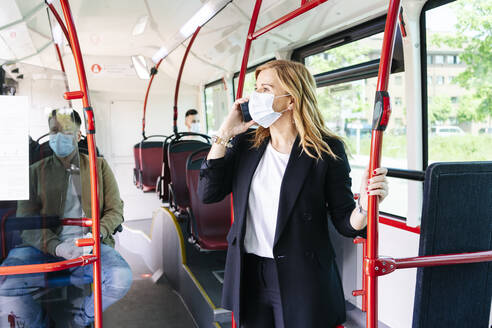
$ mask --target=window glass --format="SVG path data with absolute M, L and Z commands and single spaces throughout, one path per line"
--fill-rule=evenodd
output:
M 435 61 L 433 62 L 436 64 L 443 64 L 444 62 L 444 56 L 442 55 L 437 55 L 435 56 L 434 57 Z
M 490 79 L 490 54 L 492 50 L 489 41 L 491 34 L 487 19 L 491 14 L 490 6 L 485 2 L 474 0 L 469 1 L 459 0 L 458 1 L 426 11 L 426 50 L 428 54 L 437 54 L 452 50 L 457 53 L 450 55 L 434 55 L 435 63 L 457 64 L 452 66 L 434 65 L 428 61 L 427 66 L 427 75 L 436 77 L 434 86 L 429 78 L 427 86 L 428 92 L 428 115 L 429 141 L 428 162 L 445 161 L 467 161 L 490 160 L 492 156 L 492 133 L 479 133 L 492 127 L 492 97 Z
M 377 77 L 318 88 L 317 92 L 318 104 L 328 128 L 344 138 L 349 149 L 350 153 L 349 159 L 352 170 L 353 192 L 359 192 L 360 181 L 364 168 L 368 165 L 371 139 L 372 119 L 374 99 L 376 89 Z M 382 166 L 407 169 L 406 152 L 407 147 L 406 132 L 406 112 L 404 98 L 404 72 L 390 75 L 389 91 L 392 101 L 392 113 L 383 144 L 382 155 L 383 153 Z M 402 216 L 407 216 L 406 194 L 408 182 L 400 179 L 391 179 L 390 186 L 392 192 L 388 198 L 382 205 L 381 210 Z M 395 82 L 397 77 L 403 82 L 399 85 Z
M 370 60 L 376 59 L 380 56 L 383 38 L 383 32 L 372 36 L 331 49 L 321 53 L 309 56 L 305 58 L 305 64 L 312 74 L 314 75 L 344 67 L 358 64 L 366 62 Z
M 248 96 L 252 93 L 251 92 L 255 90 L 256 79 L 255 78 L 255 71 L 250 71 L 252 72 L 247 73 L 245 77 L 245 81 L 243 91 L 243 96 Z M 239 81 L 239 76 L 238 76 L 234 78 L 234 95 L 236 99 L 237 90 Z
M 223 83 L 219 83 L 214 85 L 206 87 L 205 90 L 206 115 L 207 123 L 207 130 L 208 134 L 213 134 L 217 132 L 220 126 L 224 119 L 227 115 L 228 111 L 227 100 L 227 93 Z

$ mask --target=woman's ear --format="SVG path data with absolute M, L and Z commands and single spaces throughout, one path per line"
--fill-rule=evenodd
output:
M 294 106 L 294 98 L 292 97 L 290 97 L 289 106 L 288 104 L 288 109 L 292 110 Z
M 81 136 L 82 136 L 80 129 L 77 133 L 77 141 L 80 141 L 81 140 Z

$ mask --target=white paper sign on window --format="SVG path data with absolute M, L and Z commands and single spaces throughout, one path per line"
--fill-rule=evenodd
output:
M 28 135 L 29 131 L 28 110 L 28 98 L 17 96 L 0 96 L 0 200 L 24 200 L 29 198 L 29 144 Z

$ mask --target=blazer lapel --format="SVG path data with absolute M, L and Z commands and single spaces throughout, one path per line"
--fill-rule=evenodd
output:
M 241 156 L 239 166 L 238 172 L 242 172 L 241 176 L 237 178 L 237 186 L 233 201 L 234 205 L 234 220 L 239 220 L 240 235 L 241 241 L 245 231 L 246 213 L 250 189 L 253 175 L 265 151 L 270 139 L 268 138 L 257 148 L 247 149 L 243 156 Z
M 306 178 L 315 160 L 302 152 L 302 148 L 300 146 L 300 137 L 298 136 L 293 146 L 287 166 L 284 175 L 281 186 L 280 193 L 278 212 L 276 230 L 274 240 L 274 247 L 276 244 L 281 234 L 287 223 Z

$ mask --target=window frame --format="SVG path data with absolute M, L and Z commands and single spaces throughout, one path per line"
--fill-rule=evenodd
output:
M 427 70 L 428 65 L 427 62 L 427 40 L 426 36 L 427 32 L 426 27 L 426 21 L 425 16 L 427 11 L 453 2 L 456 0 L 428 0 L 423 7 L 420 14 L 420 42 L 421 72 L 421 86 L 422 124 L 422 146 L 423 172 L 428 168 L 429 144 L 429 136 L 428 130 L 429 124 L 428 120 L 429 116 L 428 109 L 428 83 L 422 82 L 427 80 L 428 75 Z M 435 58 L 431 63 L 434 64 Z
M 379 17 L 337 33 L 296 49 L 292 53 L 291 59 L 305 64 L 305 58 L 313 55 L 322 53 L 327 50 L 333 49 L 374 35 L 385 31 L 386 15 Z M 347 66 L 330 71 L 324 72 L 314 75 L 315 80 L 318 88 L 336 84 L 345 83 L 378 76 L 379 58 L 361 63 Z M 398 25 L 395 39 L 392 64 L 391 67 L 391 73 L 398 73 L 404 71 L 403 47 L 401 33 Z

